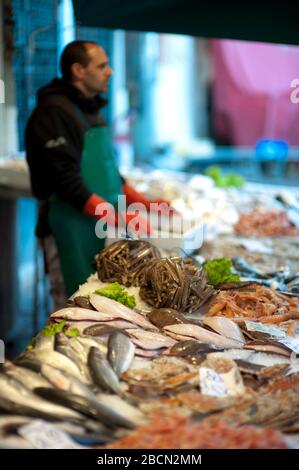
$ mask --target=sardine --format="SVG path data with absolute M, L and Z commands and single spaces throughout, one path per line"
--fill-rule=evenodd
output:
M 178 324 L 174 325 L 171 325 L 164 327 L 165 332 L 175 333 L 176 334 L 197 339 L 203 342 L 216 345 L 220 347 L 228 349 L 231 348 L 243 348 L 243 343 L 239 341 L 225 337 L 216 333 L 207 330 L 199 326 L 191 324 Z
M 112 367 L 118 376 L 122 373 L 129 369 L 134 359 L 135 351 L 135 347 L 131 340 L 127 336 L 120 332 L 117 331 L 110 334 L 108 342 L 108 359 Z
M 104 391 L 111 391 L 117 394 L 122 393 L 117 375 L 112 368 L 106 358 L 100 350 L 94 347 L 91 347 L 88 357 L 88 364 L 90 369 L 91 375 L 95 383 Z

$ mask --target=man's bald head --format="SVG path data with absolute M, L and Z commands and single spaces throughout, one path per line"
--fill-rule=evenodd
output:
M 96 43 L 91 41 L 81 41 L 77 40 L 70 43 L 66 46 L 62 53 L 60 61 L 60 67 L 63 79 L 72 83 L 76 86 L 88 97 L 94 96 L 99 93 L 103 93 L 107 91 L 110 77 L 112 73 L 106 53 L 103 48 Z

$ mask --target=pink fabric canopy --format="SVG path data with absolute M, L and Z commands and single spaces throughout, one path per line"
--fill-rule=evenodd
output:
M 299 47 L 282 45 L 229 40 L 212 40 L 213 81 L 212 86 L 214 127 L 217 135 L 220 139 L 234 145 L 254 145 L 260 138 L 277 139 L 284 139 L 291 145 L 299 145 L 299 104 L 292 103 L 290 97 L 293 90 L 290 83 L 295 79 L 299 79 Z

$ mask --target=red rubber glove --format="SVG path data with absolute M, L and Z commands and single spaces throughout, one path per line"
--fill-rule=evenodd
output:
M 150 208 L 150 205 L 151 201 L 147 199 L 144 195 L 137 191 L 131 186 L 126 183 L 123 186 L 123 193 L 125 194 L 127 202 L 127 206 L 128 206 L 133 203 L 143 203 L 147 210 L 151 209 Z
M 137 191 L 131 186 L 126 183 L 123 186 L 123 191 L 126 197 L 128 206 L 133 203 L 141 203 L 145 206 L 147 211 L 151 210 L 150 209 L 159 211 L 160 209 L 162 215 L 171 216 L 177 212 L 170 204 L 168 201 L 162 199 L 158 199 L 151 201 L 148 199 L 141 193 Z M 156 208 L 150 203 L 162 204 L 166 204 L 168 207 L 162 207 Z
M 137 236 L 142 237 L 148 235 L 152 233 L 152 229 L 150 225 L 147 220 L 140 216 L 138 212 L 134 213 L 128 213 L 122 214 L 122 219 L 119 217 L 117 212 L 113 206 L 105 200 L 96 194 L 92 194 L 87 201 L 83 209 L 83 213 L 86 215 L 97 218 L 99 220 L 104 219 L 103 222 L 111 226 L 116 227 L 121 225 L 125 223 L 129 230 L 134 232 Z M 98 207 L 101 203 L 102 207 Z

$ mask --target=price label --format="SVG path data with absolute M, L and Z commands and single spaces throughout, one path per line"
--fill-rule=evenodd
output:
M 285 338 L 281 339 L 279 339 L 279 342 L 288 347 L 297 354 L 299 354 L 299 343 L 298 339 L 296 339 L 286 336 Z
M 220 375 L 212 369 L 207 367 L 201 367 L 199 370 L 199 379 L 201 391 L 202 394 L 218 397 L 224 397 L 228 395 L 228 390 L 224 382 Z
M 86 446 L 82 446 L 76 443 L 64 432 L 59 429 L 54 425 L 42 420 L 36 420 L 31 423 L 22 426 L 18 429 L 18 433 L 33 445 L 36 449 L 77 449 L 86 448 Z
M 280 328 L 277 327 L 273 325 L 267 325 L 257 322 L 246 320 L 245 323 L 246 329 L 249 331 L 256 331 L 264 333 L 270 335 L 271 337 L 278 338 L 284 338 L 287 336 L 285 332 Z

